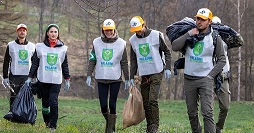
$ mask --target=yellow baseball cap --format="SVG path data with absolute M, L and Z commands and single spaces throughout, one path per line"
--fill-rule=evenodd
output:
M 196 18 L 199 17 L 205 20 L 209 19 L 212 20 L 213 16 L 212 12 L 207 8 L 202 8 L 200 9 L 199 9 L 196 15 L 197 16 L 193 16 Z
M 144 23 L 143 19 L 139 16 L 136 16 L 132 18 L 130 22 L 130 32 L 134 32 L 139 31 L 142 29 L 142 26 Z
M 27 30 L 28 30 L 26 25 L 24 24 L 19 24 L 16 29 L 17 32 L 20 28 L 23 28 Z
M 111 19 L 106 19 L 103 23 L 103 27 L 102 25 L 103 30 L 114 30 L 115 28 L 115 22 Z

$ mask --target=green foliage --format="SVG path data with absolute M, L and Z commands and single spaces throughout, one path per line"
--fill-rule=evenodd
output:
M 59 115 L 58 126 L 56 132 L 63 133 L 100 133 L 104 132 L 105 125 L 105 121 L 103 117 L 100 112 L 99 101 L 97 100 L 89 100 L 73 98 L 60 97 L 59 102 Z M 184 101 L 178 101 L 160 100 L 159 104 L 160 110 L 160 125 L 159 129 L 160 133 L 178 133 L 185 132 L 183 133 L 191 132 L 187 114 L 186 111 L 186 106 Z M 253 108 L 254 106 L 254 102 L 232 102 L 231 106 L 225 126 L 223 133 L 253 133 L 254 129 L 254 119 L 253 121 L 254 112 Z M 33 125 L 27 124 L 20 124 L 14 123 L 7 121 L 3 118 L 0 118 L 0 133 L 11 133 L 15 132 L 22 133 L 32 133 L 36 132 L 45 133 L 49 132 L 49 129 L 45 127 L 41 113 L 41 100 L 37 99 L 36 102 L 38 110 L 37 122 Z M 122 116 L 121 116 L 125 99 L 119 99 L 117 103 L 117 113 L 118 113 L 116 129 L 118 133 L 141 133 L 145 132 L 146 126 L 146 122 L 144 121 L 136 126 L 132 126 L 126 129 L 122 129 Z M 0 98 L 0 108 L 1 110 L 0 115 L 3 116 L 9 111 L 8 98 Z M 218 112 L 218 103 L 216 100 L 215 105 L 215 120 L 217 120 Z M 200 119 L 202 123 L 202 118 L 200 115 Z

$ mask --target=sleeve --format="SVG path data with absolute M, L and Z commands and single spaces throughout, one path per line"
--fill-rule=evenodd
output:
M 37 56 L 37 54 L 36 49 L 32 57 L 32 65 L 30 69 L 28 77 L 34 78 L 36 76 L 39 65 L 40 60 Z
M 7 45 L 7 46 L 4 58 L 3 67 L 3 78 L 8 78 L 8 73 L 10 64 L 11 58 L 9 54 L 9 45 Z
M 172 42 L 172 50 L 175 51 L 182 51 L 182 49 L 183 49 L 185 45 L 186 39 L 190 36 L 188 32 L 185 33 L 185 34 L 179 37 Z
M 219 72 L 221 72 L 226 63 L 225 51 L 224 49 L 222 40 L 220 36 L 218 36 L 216 46 L 215 52 L 216 56 L 218 59 L 218 60 L 214 67 L 208 75 L 209 75 L 214 78 Z
M 124 51 L 122 56 L 122 60 L 120 62 L 121 66 L 121 70 L 122 69 L 124 74 L 125 80 L 129 80 L 129 69 L 128 65 L 127 52 L 126 48 L 125 46 Z
M 64 79 L 70 79 L 69 69 L 68 62 L 67 54 L 66 52 L 65 58 L 63 62 L 61 68 L 62 66 L 62 72 Z
M 164 38 L 161 34 L 159 34 L 160 48 L 164 53 L 166 66 L 165 65 L 165 69 L 167 69 L 171 70 L 171 52 L 167 45 L 166 44 Z
M 137 67 L 137 61 L 136 54 L 133 49 L 131 45 L 129 46 L 131 47 L 130 50 L 131 48 L 130 53 L 130 79 L 134 79 L 134 75 L 137 74 L 137 69 L 138 65 Z
M 91 76 L 93 72 L 96 65 L 96 61 L 97 63 L 96 58 L 94 47 L 93 47 L 91 52 L 90 53 L 89 63 L 87 69 L 87 76 Z

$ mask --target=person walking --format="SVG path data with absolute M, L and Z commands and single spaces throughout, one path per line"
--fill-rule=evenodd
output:
M 193 133 L 202 133 L 202 128 L 199 121 L 198 112 L 199 100 L 201 103 L 201 113 L 203 117 L 204 127 L 204 131 L 207 133 L 215 133 L 215 126 L 213 112 L 213 103 L 214 99 L 213 95 L 214 85 L 214 79 L 217 74 L 221 72 L 226 62 L 222 40 L 220 36 L 217 37 L 216 48 L 214 50 L 213 34 L 213 30 L 210 25 L 211 25 L 213 16 L 211 11 L 206 8 L 200 8 L 195 16 L 196 20 L 196 26 L 198 27 L 192 29 L 172 42 L 172 49 L 175 51 L 185 51 L 184 81 L 184 88 L 186 99 L 187 111 L 191 127 Z M 214 65 L 213 61 L 213 54 L 217 57 L 217 61 Z
M 93 42 L 93 48 L 90 54 L 89 65 L 87 71 L 87 78 L 86 82 L 89 87 L 92 87 L 91 78 L 93 71 L 95 72 L 95 78 L 97 82 L 98 88 L 100 106 L 102 115 L 103 115 L 106 121 L 106 126 L 105 133 L 111 133 L 116 132 L 115 127 L 117 115 L 116 110 L 116 104 L 119 91 L 122 80 L 122 70 L 124 75 L 125 81 L 125 88 L 123 89 L 128 89 L 129 85 L 129 73 L 127 56 L 126 45 L 126 41 L 119 37 L 116 27 L 115 22 L 111 19 L 105 19 L 102 26 L 101 36 L 94 39 Z M 109 100 L 107 99 L 109 95 Z
M 10 94 L 10 102 L 9 100 L 10 108 L 10 112 L 11 110 L 11 105 L 12 105 L 17 94 L 19 93 L 20 89 L 27 79 L 28 77 L 29 70 L 31 66 L 31 61 L 33 53 L 34 55 L 35 49 L 35 44 L 27 40 L 26 37 L 28 33 L 28 29 L 26 25 L 24 24 L 19 24 L 16 29 L 17 37 L 17 39 L 8 43 L 4 58 L 3 67 L 3 85 L 6 87 L 10 86 L 12 90 Z
M 57 127 L 58 113 L 58 98 L 63 77 L 65 79 L 65 83 L 64 90 L 68 91 L 70 87 L 70 77 L 68 64 L 67 53 L 67 46 L 60 40 L 59 29 L 58 24 L 49 24 L 46 30 L 44 41 L 36 44 L 36 50 L 33 56 L 32 66 L 31 66 L 28 77 L 29 77 L 26 82 L 29 85 L 33 77 L 37 77 L 38 81 L 40 85 L 40 89 L 42 100 L 42 113 L 45 124 L 47 128 L 50 128 L 50 131 L 54 131 Z
M 216 90 L 215 93 L 217 96 L 219 103 L 219 109 L 220 109 L 217 123 L 216 124 L 216 133 L 221 133 L 222 128 L 223 129 L 227 115 L 229 110 L 231 98 L 230 94 L 231 94 L 230 90 L 229 89 L 229 84 L 230 70 L 230 66 L 227 51 L 228 51 L 228 47 L 226 43 L 223 40 L 223 45 L 225 52 L 226 61 L 226 65 L 223 67 L 222 76 L 223 77 L 222 79 L 223 81 L 219 90 Z M 219 17 L 215 16 L 214 16 L 212 20 L 212 23 L 217 24 L 221 24 L 221 19 Z
M 131 59 L 130 66 L 131 64 L 130 71 L 130 81 L 131 85 L 134 85 L 134 75 L 138 74 L 142 78 L 140 87 L 141 89 L 141 93 L 143 100 L 143 105 L 145 110 L 145 114 L 147 125 L 146 133 L 157 133 L 159 125 L 159 110 L 158 99 L 161 82 L 163 75 L 163 70 L 166 79 L 169 80 L 171 76 L 171 53 L 165 42 L 163 34 L 159 31 L 147 28 L 145 21 L 139 16 L 134 16 L 130 21 L 130 32 L 136 32 L 129 39 L 131 46 L 130 60 Z M 163 55 L 164 52 L 165 60 L 166 65 L 162 59 Z

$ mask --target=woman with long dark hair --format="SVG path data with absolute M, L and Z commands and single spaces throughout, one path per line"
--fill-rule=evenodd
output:
M 58 25 L 54 24 L 50 24 L 46 30 L 44 42 L 36 44 L 36 49 L 35 53 L 33 57 L 32 65 L 28 76 L 30 76 L 26 82 L 28 85 L 33 77 L 37 77 L 39 83 L 42 100 L 42 112 L 44 121 L 47 127 L 53 132 L 57 127 L 58 113 L 58 98 L 62 82 L 62 78 L 66 79 L 65 80 L 65 85 L 64 90 L 68 91 L 70 84 L 70 78 L 68 65 L 67 54 L 67 46 L 60 40 L 59 33 L 59 29 Z

